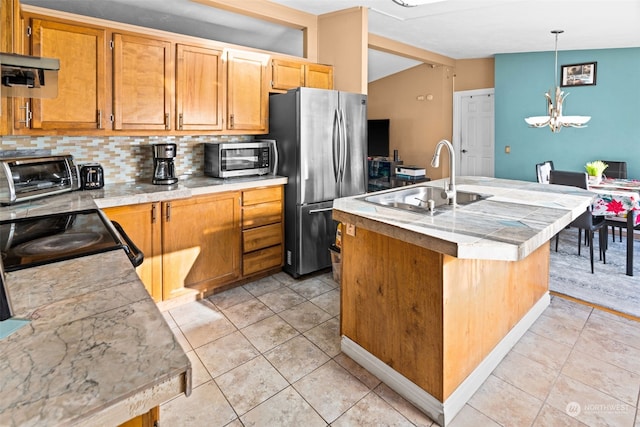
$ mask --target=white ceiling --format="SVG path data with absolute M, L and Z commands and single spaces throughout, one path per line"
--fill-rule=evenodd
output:
M 483 58 L 499 53 L 549 51 L 554 49 L 554 36 L 549 32 L 557 28 L 566 31 L 559 37 L 558 50 L 572 50 L 640 47 L 640 0 L 435 0 L 430 4 L 407 8 L 398 5 L 391 0 L 270 0 L 276 3 L 317 15 L 357 6 L 367 7 L 369 11 L 369 32 L 456 59 Z M 171 31 L 300 56 L 302 51 L 302 35 L 300 31 L 216 9 L 187 0 L 22 0 L 22 3 Z M 369 82 L 419 64 L 413 60 L 369 50 Z

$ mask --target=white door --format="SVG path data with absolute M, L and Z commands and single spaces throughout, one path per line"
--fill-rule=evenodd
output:
M 466 176 L 494 176 L 494 89 L 482 89 L 470 91 L 454 92 L 454 128 L 453 143 L 458 155 L 459 175 Z

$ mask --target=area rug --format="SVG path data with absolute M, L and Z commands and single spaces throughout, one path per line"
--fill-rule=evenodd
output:
M 606 264 L 599 260 L 598 251 L 597 232 L 594 236 L 594 274 L 590 273 L 589 249 L 583 242 L 580 257 L 578 253 L 578 240 L 577 229 L 572 228 L 561 231 L 558 252 L 555 252 L 555 238 L 551 239 L 550 276 L 550 290 L 582 301 L 640 318 L 640 242 L 636 239 L 634 243 L 634 276 L 626 276 L 626 239 L 623 235 L 622 243 L 617 236 L 613 243 L 609 232 L 608 247 L 606 254 Z

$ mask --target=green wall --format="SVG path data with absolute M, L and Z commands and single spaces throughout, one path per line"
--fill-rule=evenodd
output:
M 597 61 L 596 85 L 562 88 L 569 94 L 564 101 L 563 115 L 583 115 L 593 117 L 585 129 L 564 128 L 558 133 L 552 133 L 549 128 L 529 128 L 524 121 L 524 117 L 546 115 L 546 101 L 543 94 L 554 86 L 554 52 L 545 52 L 495 55 L 495 177 L 535 181 L 535 164 L 547 160 L 553 160 L 556 169 L 582 171 L 586 162 L 599 159 L 627 161 L 629 177 L 640 179 L 640 48 L 563 51 L 558 52 L 558 66 Z M 511 154 L 505 153 L 505 146 L 511 146 Z

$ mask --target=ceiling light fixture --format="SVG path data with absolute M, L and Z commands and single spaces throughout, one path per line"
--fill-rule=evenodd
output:
M 560 88 L 558 81 L 558 35 L 564 32 L 563 30 L 552 30 L 551 33 L 555 35 L 555 90 L 553 98 L 551 90 L 545 94 L 548 106 L 548 116 L 537 116 L 525 118 L 525 122 L 531 127 L 539 128 L 549 126 L 552 132 L 557 133 L 564 127 L 574 127 L 579 128 L 586 127 L 586 123 L 592 118 L 589 116 L 562 116 L 562 110 L 563 102 L 567 95 Z
M 430 3 L 434 3 L 442 1 L 443 0 L 391 0 L 395 3 L 401 6 L 406 7 L 414 7 Z

